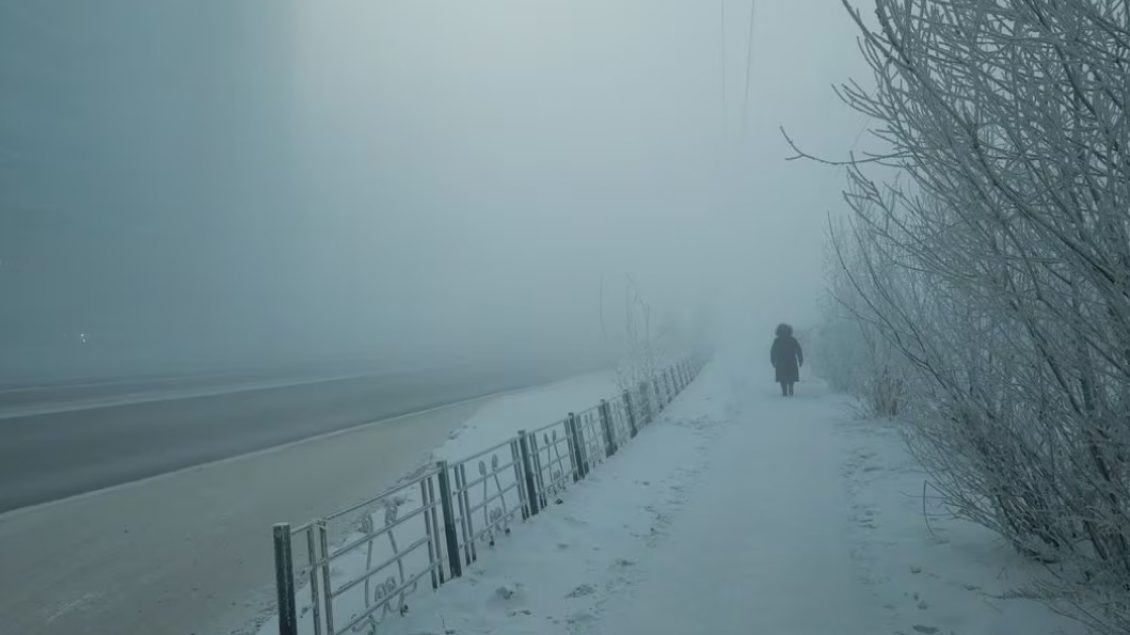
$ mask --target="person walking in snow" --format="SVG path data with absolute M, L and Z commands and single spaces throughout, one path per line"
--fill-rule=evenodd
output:
M 793 330 L 790 325 L 782 323 L 776 328 L 776 336 L 770 351 L 771 362 L 775 369 L 775 380 L 780 383 L 783 396 L 793 396 L 793 385 L 799 380 L 799 369 L 803 362 L 803 353 L 800 345 L 793 335 Z

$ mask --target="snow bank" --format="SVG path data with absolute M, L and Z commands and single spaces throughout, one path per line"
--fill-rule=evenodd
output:
M 425 536 L 429 534 L 426 494 L 413 475 L 407 475 L 402 483 L 379 499 L 326 518 L 327 547 L 334 555 L 327 575 L 338 594 L 333 603 L 337 630 L 375 606 L 376 614 L 357 625 L 359 633 L 395 617 L 401 607 L 410 606 L 422 594 L 428 593 L 436 578 L 430 574 L 430 557 Z M 619 394 L 612 370 L 578 376 L 565 380 L 500 396 L 487 402 L 432 454 L 434 459 L 451 460 L 454 473 L 458 461 L 472 457 L 452 481 L 458 491 L 461 476 L 467 484 L 465 499 L 469 512 L 467 530 L 476 534 L 478 540 L 461 543 L 478 559 L 484 547 L 509 534 L 511 526 L 521 522 L 521 504 L 514 471 L 509 467 L 512 456 L 508 441 L 521 429 L 533 431 L 561 419 L 571 411 L 581 411 Z M 297 528 L 293 538 L 297 589 L 296 598 L 300 634 L 314 634 L 315 614 L 311 597 L 310 540 L 318 540 L 316 530 Z M 564 436 L 546 429 L 539 437 L 545 438 L 540 450 L 547 479 L 568 477 L 572 472 L 562 468 Z M 395 561 L 395 570 L 374 575 L 355 586 L 351 583 L 384 562 Z M 272 617 L 257 630 L 264 635 L 278 633 L 277 617 Z M 602 440 L 590 430 L 587 439 L 602 449 Z M 562 492 L 551 486 L 546 489 L 555 501 Z M 420 467 L 418 474 L 434 469 L 430 460 Z M 318 569 L 313 574 L 319 587 L 324 583 Z M 456 522 L 463 523 L 463 506 L 459 506 Z M 370 531 L 379 534 L 375 540 L 366 539 Z M 492 504 L 483 504 L 490 496 Z
M 653 424 L 641 430 L 639 436 L 584 480 L 570 488 L 562 500 L 499 540 L 495 549 L 463 573 L 464 577 L 440 588 L 435 595 L 420 597 L 406 617 L 382 625 L 383 634 L 548 633 L 591 632 L 611 602 L 623 601 L 623 593 L 640 582 L 640 563 L 655 552 L 686 499 L 688 489 L 707 464 L 710 443 L 725 416 L 712 394 L 700 392 L 692 383 Z
M 877 421 L 848 421 L 840 426 L 848 458 L 843 467 L 851 509 L 854 556 L 862 566 L 862 581 L 873 588 L 883 611 L 883 625 L 893 633 L 959 635 L 1047 634 L 1082 635 L 1087 629 L 1051 611 L 1037 599 L 1036 582 L 1048 573 L 1035 563 L 1018 555 L 1004 540 L 981 526 L 955 518 L 943 508 L 928 483 L 928 477 L 908 454 L 895 426 Z
M 611 398 L 619 394 L 614 371 L 608 370 L 589 373 L 553 383 L 504 395 L 491 400 L 451 435 L 450 439 L 433 453 L 437 459 L 457 460 L 503 441 L 517 434 L 521 430 L 532 430 L 562 419 L 570 412 L 577 412 L 595 405 L 602 399 Z

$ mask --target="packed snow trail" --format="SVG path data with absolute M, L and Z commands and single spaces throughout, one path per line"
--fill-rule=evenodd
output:
M 862 582 L 852 555 L 850 508 L 841 474 L 842 444 L 833 426 L 845 413 L 843 400 L 830 398 L 810 383 L 798 386 L 796 397 L 782 398 L 773 385 L 740 386 L 702 478 L 688 493 L 687 505 L 671 528 L 667 544 L 641 567 L 642 584 L 609 615 L 601 633 L 688 634 L 693 632 L 868 635 L 879 632 L 877 599 Z
M 818 380 L 800 383 L 793 398 L 781 397 L 768 369 L 716 361 L 652 424 L 555 503 L 516 529 L 457 579 L 439 589 L 411 596 L 406 617 L 390 617 L 379 628 L 381 635 L 555 634 L 880 635 L 1082 635 L 1083 629 L 1033 600 L 1032 585 L 1040 571 L 987 531 L 951 517 L 934 500 L 921 498 L 924 474 L 908 456 L 894 424 L 858 419 L 846 398 L 829 393 Z M 930 527 L 923 520 L 923 505 L 929 506 Z

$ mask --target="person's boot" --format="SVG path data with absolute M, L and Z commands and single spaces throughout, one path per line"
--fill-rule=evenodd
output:
M 782 396 L 787 396 L 789 395 L 788 388 L 787 384 L 783 382 L 781 384 Z

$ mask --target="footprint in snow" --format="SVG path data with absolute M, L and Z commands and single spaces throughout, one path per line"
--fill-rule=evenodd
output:
M 566 597 L 569 598 L 577 598 L 587 596 L 595 593 L 595 588 L 588 584 L 582 584 L 571 591 Z
M 512 586 L 503 585 L 497 588 L 490 596 L 487 601 L 488 607 L 497 608 L 499 609 L 504 608 L 514 610 L 515 605 L 524 604 L 525 597 L 520 584 L 516 584 Z
M 936 627 L 923 625 L 919 624 L 912 625 L 913 630 L 924 635 L 932 635 L 938 633 L 939 629 Z
M 588 630 L 595 621 L 595 616 L 590 613 L 579 613 L 567 617 L 566 621 L 569 626 L 575 628 L 584 628 L 583 632 L 588 632 Z

